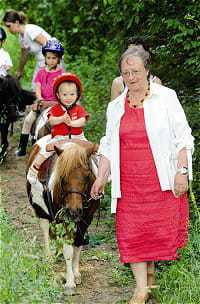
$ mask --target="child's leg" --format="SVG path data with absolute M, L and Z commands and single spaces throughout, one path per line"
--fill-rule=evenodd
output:
M 42 164 L 46 159 L 44 156 L 39 153 L 34 160 L 31 166 L 28 171 L 27 178 L 27 179 L 31 184 L 35 184 L 37 181 L 38 177 L 38 173 L 40 168 Z
M 27 116 L 26 117 L 24 121 L 23 127 L 22 130 L 22 134 L 30 134 L 30 132 L 32 125 L 36 118 L 36 114 L 37 116 L 36 112 L 35 112 L 31 110 Z

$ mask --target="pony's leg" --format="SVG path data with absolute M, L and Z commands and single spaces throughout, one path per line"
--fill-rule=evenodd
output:
M 44 241 L 45 248 L 45 252 L 48 257 L 51 257 L 51 253 L 49 245 L 49 221 L 46 219 L 42 219 L 44 218 L 40 219 L 40 227 L 43 233 Z
M 1 139 L 0 156 L 0 163 L 2 163 L 6 157 L 7 153 L 7 149 L 9 144 L 8 143 L 8 135 L 9 121 L 8 123 L 2 124 L 0 124 Z
M 66 263 L 66 283 L 65 285 L 67 294 L 71 295 L 75 293 L 76 289 L 76 285 L 74 281 L 74 276 L 72 267 L 73 251 L 73 246 L 65 243 L 64 245 L 63 243 L 63 253 Z
M 79 260 L 80 254 L 82 247 L 83 246 L 75 247 L 77 246 L 73 246 L 74 250 L 72 265 L 74 275 L 75 279 L 75 283 L 77 284 L 81 284 L 81 275 L 79 271 Z

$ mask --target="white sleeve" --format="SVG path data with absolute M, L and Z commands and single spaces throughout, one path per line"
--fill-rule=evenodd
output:
M 109 125 L 110 125 L 109 122 L 109 118 L 108 120 L 109 114 L 108 115 L 109 111 L 109 107 L 108 105 L 107 114 L 107 119 L 106 130 L 106 134 L 105 136 L 101 138 L 100 143 L 99 149 L 98 152 L 103 155 L 108 159 L 110 160 L 110 145 L 111 133 Z
M 171 107 L 172 125 L 174 136 L 174 143 L 176 147 L 176 151 L 177 155 L 178 153 L 181 149 L 186 148 L 187 155 L 188 165 L 189 180 L 192 180 L 192 155 L 194 151 L 194 138 L 191 133 L 191 128 L 190 128 L 188 123 L 183 109 L 179 101 L 175 92 L 176 91 L 173 91 L 173 95 L 171 99 Z
M 8 52 L 6 52 L 6 60 L 5 65 L 7 65 L 12 67 L 13 66 L 11 58 Z
M 174 90 L 173 93 L 171 100 L 171 108 L 170 110 L 172 118 L 172 126 L 175 137 L 174 139 L 174 143 L 177 149 L 177 152 L 181 150 L 183 148 L 189 149 L 193 154 L 194 146 L 194 138 L 191 134 L 191 129 L 187 121 L 186 116 L 182 107 L 179 101 L 175 92 Z
M 44 30 L 40 27 L 36 25 L 32 24 L 27 24 L 26 27 L 26 32 L 30 39 L 31 40 L 33 41 L 38 35 L 43 34 L 44 34 Z

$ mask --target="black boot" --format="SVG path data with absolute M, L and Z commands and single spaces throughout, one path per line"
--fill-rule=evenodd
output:
M 21 134 L 20 139 L 20 141 L 18 149 L 14 152 L 14 156 L 22 156 L 26 155 L 26 147 L 28 142 L 29 134 Z

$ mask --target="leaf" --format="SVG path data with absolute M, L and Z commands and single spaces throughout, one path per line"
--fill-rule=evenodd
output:
M 140 17 L 137 15 L 135 18 L 135 23 L 138 24 L 139 24 L 140 20 Z
M 57 255 L 55 256 L 57 257 L 61 255 L 62 255 L 63 251 L 63 248 L 60 248 L 58 251 Z
M 74 16 L 73 20 L 74 24 L 78 24 L 80 21 L 80 16 Z
M 76 224 L 74 222 L 70 222 L 67 227 L 67 228 L 69 231 L 69 232 L 74 229 Z
M 131 26 L 133 22 L 133 16 L 132 16 L 129 21 L 128 26 L 127 24 L 127 28 L 128 30 Z

